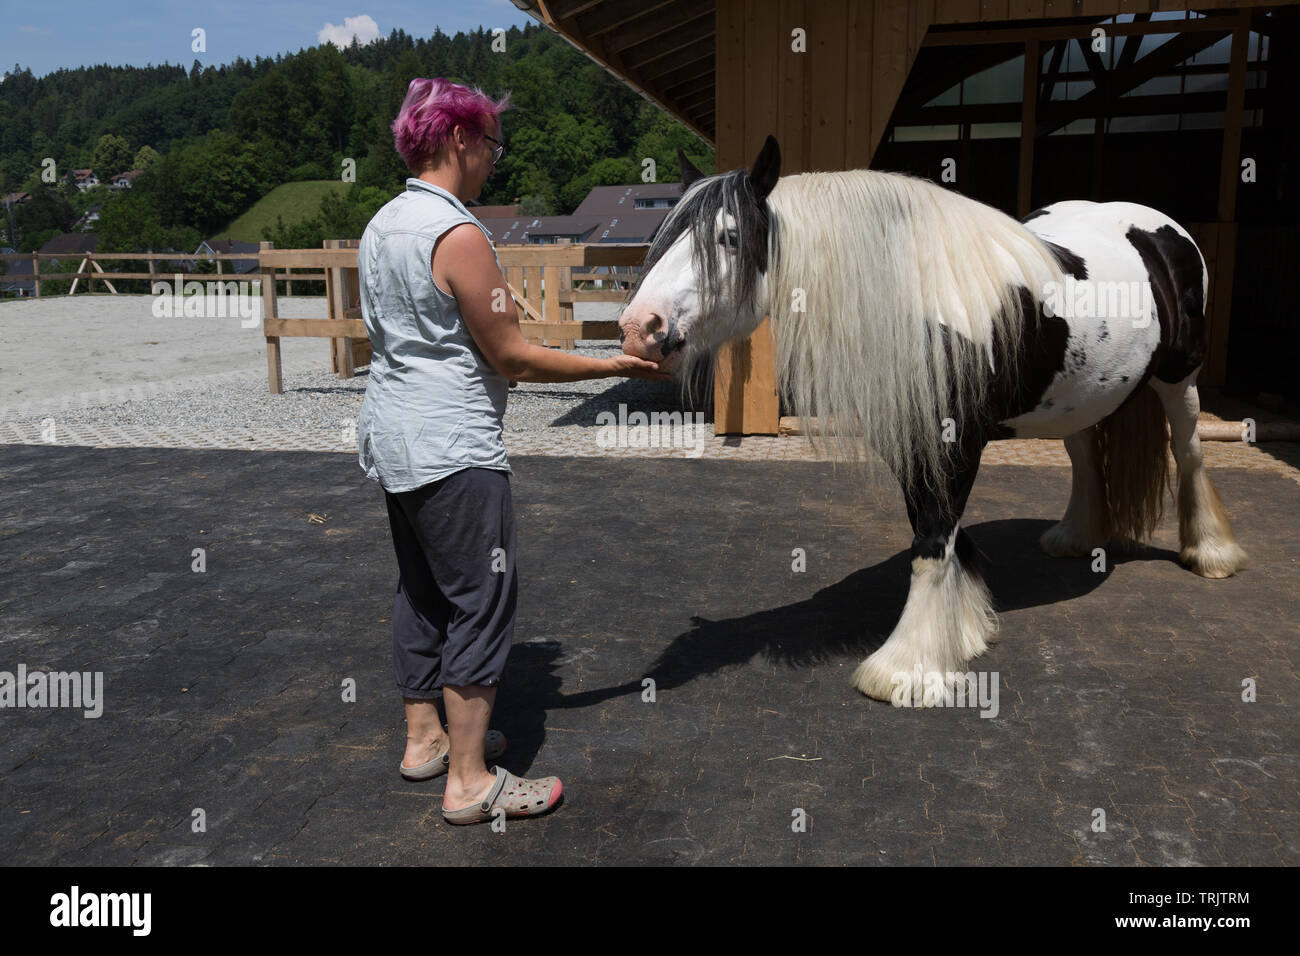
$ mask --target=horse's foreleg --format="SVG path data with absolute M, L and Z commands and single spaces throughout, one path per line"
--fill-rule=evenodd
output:
M 912 574 L 907 601 L 898 623 L 885 643 L 859 665 L 853 676 L 854 686 L 868 696 L 906 706 L 931 705 L 950 698 L 955 683 L 966 673 L 968 661 L 983 652 L 997 625 L 988 590 L 978 569 L 976 546 L 957 524 L 976 476 L 982 442 L 968 448 L 950 482 L 947 508 L 931 491 L 903 488 L 914 532 L 911 554 Z
M 1069 502 L 1062 520 L 1044 533 L 1040 539 L 1040 545 L 1045 552 L 1054 557 L 1076 557 L 1089 555 L 1095 548 L 1105 546 L 1109 537 L 1102 469 L 1095 445 L 1093 431 L 1090 427 L 1067 437 L 1064 443 L 1072 465 L 1072 482 Z
M 1247 556 L 1237 543 L 1229 520 L 1215 487 L 1205 471 L 1197 428 L 1200 407 L 1195 371 L 1182 382 L 1166 383 L 1152 377 L 1150 384 L 1160 398 L 1170 425 L 1170 442 L 1177 464 L 1180 561 L 1196 573 L 1209 578 L 1228 577 L 1244 566 Z

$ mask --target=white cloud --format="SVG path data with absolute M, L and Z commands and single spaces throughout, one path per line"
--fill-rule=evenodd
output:
M 371 16 L 365 14 L 355 17 L 345 17 L 343 26 L 338 26 L 328 22 L 318 33 L 318 43 L 331 42 L 341 48 L 349 47 L 355 35 L 358 43 L 363 46 L 379 38 L 379 26 Z

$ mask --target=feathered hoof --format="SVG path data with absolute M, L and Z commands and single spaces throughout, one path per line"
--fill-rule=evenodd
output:
M 1180 562 L 1191 571 L 1206 578 L 1217 579 L 1227 578 L 1246 566 L 1247 556 L 1243 549 L 1233 541 L 1220 542 L 1204 541 L 1197 544 L 1181 548 L 1179 556 Z
M 1039 540 L 1040 548 L 1051 557 L 1088 557 L 1095 548 L 1103 546 L 1105 542 L 1092 543 L 1082 540 L 1074 527 L 1062 520 L 1042 534 Z
M 878 651 L 859 664 L 853 676 L 853 685 L 861 692 L 871 698 L 903 707 L 932 707 L 950 705 L 955 698 L 957 683 L 965 681 L 966 665 L 954 665 L 954 670 L 922 669 L 918 668 L 910 670 L 897 667 L 891 662 L 893 654 L 881 659 Z
M 852 676 L 852 685 L 867 697 L 905 707 L 934 707 L 951 703 L 957 683 L 966 681 L 970 661 L 985 652 L 998 624 L 991 610 L 980 609 L 979 613 L 968 616 L 966 631 L 944 651 L 936 654 L 921 652 L 909 641 L 893 636 L 858 665 Z

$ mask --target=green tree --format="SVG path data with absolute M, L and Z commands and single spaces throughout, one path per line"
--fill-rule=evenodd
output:
M 107 183 L 111 177 L 132 168 L 133 155 L 127 140 L 120 135 L 104 134 L 97 142 L 93 153 L 92 166 L 101 183 Z
M 136 153 L 132 161 L 131 168 L 144 171 L 149 169 L 155 165 L 160 159 L 159 154 L 150 146 L 144 144 Z
M 551 206 L 544 196 L 533 194 L 522 196 L 518 204 L 519 214 L 530 216 L 544 216 L 552 214 Z
M 31 198 L 14 209 L 15 223 L 20 238 L 32 233 L 52 231 L 56 234 L 70 230 L 78 216 L 72 205 L 55 185 L 42 183 L 31 190 Z

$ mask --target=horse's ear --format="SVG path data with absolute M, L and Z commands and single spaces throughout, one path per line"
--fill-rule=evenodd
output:
M 677 154 L 682 185 L 682 191 L 684 192 L 690 188 L 690 186 L 704 175 L 699 169 L 692 164 L 681 149 L 679 147 Z
M 763 202 L 775 186 L 780 175 L 780 151 L 776 138 L 769 134 L 750 172 L 758 202 Z

